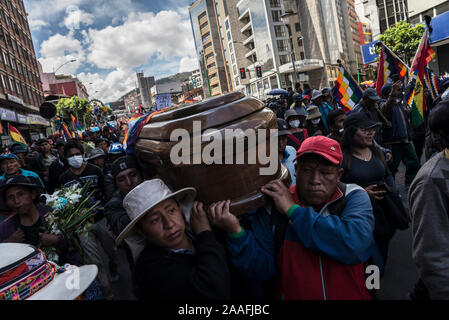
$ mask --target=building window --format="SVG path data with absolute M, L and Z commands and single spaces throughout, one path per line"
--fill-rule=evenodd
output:
M 11 60 L 11 66 L 13 70 L 16 70 L 17 69 L 16 66 L 15 60 L 12 56 L 10 60 Z
M 225 23 L 226 30 L 229 30 L 229 26 L 230 28 L 229 24 L 229 20 L 226 20 Z
M 285 40 L 277 40 L 278 51 L 283 52 L 284 52 L 288 51 L 287 45 L 287 41 Z
M 301 60 L 304 60 L 305 59 L 305 55 L 304 52 L 300 52 L 300 56 Z
M 4 61 L 7 66 L 10 66 L 9 60 L 8 53 L 4 51 L 2 51 L 3 55 L 3 59 Z
M 9 82 L 11 91 L 16 92 L 15 85 L 14 81 L 10 78 L 9 77 Z
M 240 85 L 239 77 L 235 77 L 235 85 L 238 86 Z
M 273 7 L 279 7 L 281 6 L 280 1 L 281 0 L 270 0 L 270 6 Z
M 297 39 L 297 43 L 299 47 L 302 47 L 303 45 L 303 37 L 298 37 Z
M 231 53 L 234 52 L 233 44 L 231 41 L 229 44 L 229 49 Z
M 282 22 L 281 15 L 281 11 L 279 10 L 273 10 L 272 13 L 273 22 Z
M 231 60 L 232 64 L 235 64 L 235 55 L 233 54 L 231 54 Z
M 22 95 L 22 91 L 20 83 L 18 81 L 16 82 L 17 86 L 17 91 L 19 95 Z
M 279 55 L 280 64 L 282 64 L 280 65 L 286 64 L 290 62 L 290 58 L 289 55 Z
M 295 23 L 295 30 L 296 32 L 300 32 L 301 31 L 301 27 L 299 22 L 297 23 Z
M 231 39 L 231 33 L 229 30 L 227 33 L 227 37 L 228 41 L 231 41 L 232 37 Z
M 278 88 L 278 84 L 276 76 L 271 76 L 270 79 L 270 84 L 272 89 L 276 89 Z
M 285 31 L 285 27 L 284 26 L 276 25 L 275 27 L 274 25 L 275 33 L 276 37 L 280 38 L 281 37 L 285 37 L 286 35 Z
M 1 78 L 3 87 L 5 90 L 9 89 L 8 81 L 5 75 L 3 74 L 1 74 Z

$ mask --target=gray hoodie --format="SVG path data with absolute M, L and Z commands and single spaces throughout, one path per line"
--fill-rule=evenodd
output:
M 446 158 L 444 152 L 441 152 L 424 164 L 411 185 L 409 193 L 409 202 L 411 215 L 413 239 L 413 258 L 415 262 L 422 280 L 426 286 L 432 299 L 449 299 L 449 159 Z

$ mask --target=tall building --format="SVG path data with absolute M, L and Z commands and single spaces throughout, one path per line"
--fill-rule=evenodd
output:
M 217 96 L 227 92 L 231 92 L 233 89 L 229 71 L 228 66 L 220 23 L 222 14 L 218 9 L 215 0 L 198 0 L 189 7 L 190 17 L 196 50 L 203 81 L 203 90 L 207 96 Z
M 224 46 L 234 90 L 238 90 L 259 98 L 265 98 L 267 93 L 275 88 L 293 86 L 295 81 L 294 70 L 299 62 L 305 59 L 302 37 L 299 21 L 299 15 L 292 14 L 288 21 L 281 16 L 292 8 L 292 1 L 272 0 L 215 0 L 220 14 Z M 299 78 L 305 74 L 296 73 L 296 82 L 304 79 Z
M 140 94 L 140 98 L 142 105 L 145 109 L 149 109 L 152 107 L 153 101 L 152 103 L 151 89 L 156 83 L 154 77 L 145 77 L 143 72 L 139 72 L 138 74 L 137 72 L 137 78 L 138 86 Z
M 29 141 L 36 139 L 46 134 L 45 128 L 49 126 L 49 122 L 39 116 L 39 108 L 44 100 L 42 86 L 40 81 L 38 63 L 36 59 L 34 48 L 28 23 L 27 14 L 22 0 L 12 0 L 8 1 L 0 1 L 0 95 L 0 112 L 1 122 L 0 135 L 2 144 L 8 144 L 12 143 L 8 131 L 8 121 L 17 128 L 25 137 Z
M 380 32 L 381 34 L 401 20 L 404 21 L 408 21 L 408 11 L 407 0 L 375 0 L 379 11 L 379 18 Z
M 357 46 L 355 42 L 356 34 L 354 28 L 354 20 L 351 20 L 350 13 L 354 7 L 354 3 L 350 3 L 346 0 L 323 0 L 319 1 L 309 0 L 296 0 L 297 11 L 299 16 L 303 37 L 306 58 L 311 60 L 310 66 L 306 65 L 304 69 L 307 70 L 310 84 L 314 87 L 320 87 L 333 86 L 337 76 L 338 60 L 342 60 L 353 75 L 357 74 L 356 54 Z
M 449 1 L 445 0 L 429 0 L 425 1 L 419 0 L 408 0 L 409 18 L 410 23 L 418 23 L 424 21 L 424 16 L 427 15 L 431 17 L 435 17 L 448 11 L 449 11 Z

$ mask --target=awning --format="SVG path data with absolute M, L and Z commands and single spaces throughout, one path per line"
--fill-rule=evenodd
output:
M 315 59 L 306 59 L 299 61 L 295 61 L 295 67 L 297 72 L 305 72 L 323 68 L 324 66 L 323 60 Z M 293 67 L 292 62 L 279 66 L 279 72 L 282 73 L 289 73 L 293 72 Z

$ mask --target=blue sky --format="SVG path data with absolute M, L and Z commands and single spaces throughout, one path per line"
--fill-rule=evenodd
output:
M 41 63 L 45 72 L 51 72 L 67 61 L 76 58 L 76 62 L 70 63 L 61 68 L 57 73 L 74 74 L 85 84 L 91 96 L 106 101 L 113 101 L 135 87 L 136 78 L 135 71 L 144 71 L 146 75 L 159 78 L 183 71 L 192 71 L 197 65 L 192 34 L 188 12 L 188 7 L 192 0 L 32 0 L 24 0 L 28 16 L 37 58 Z

